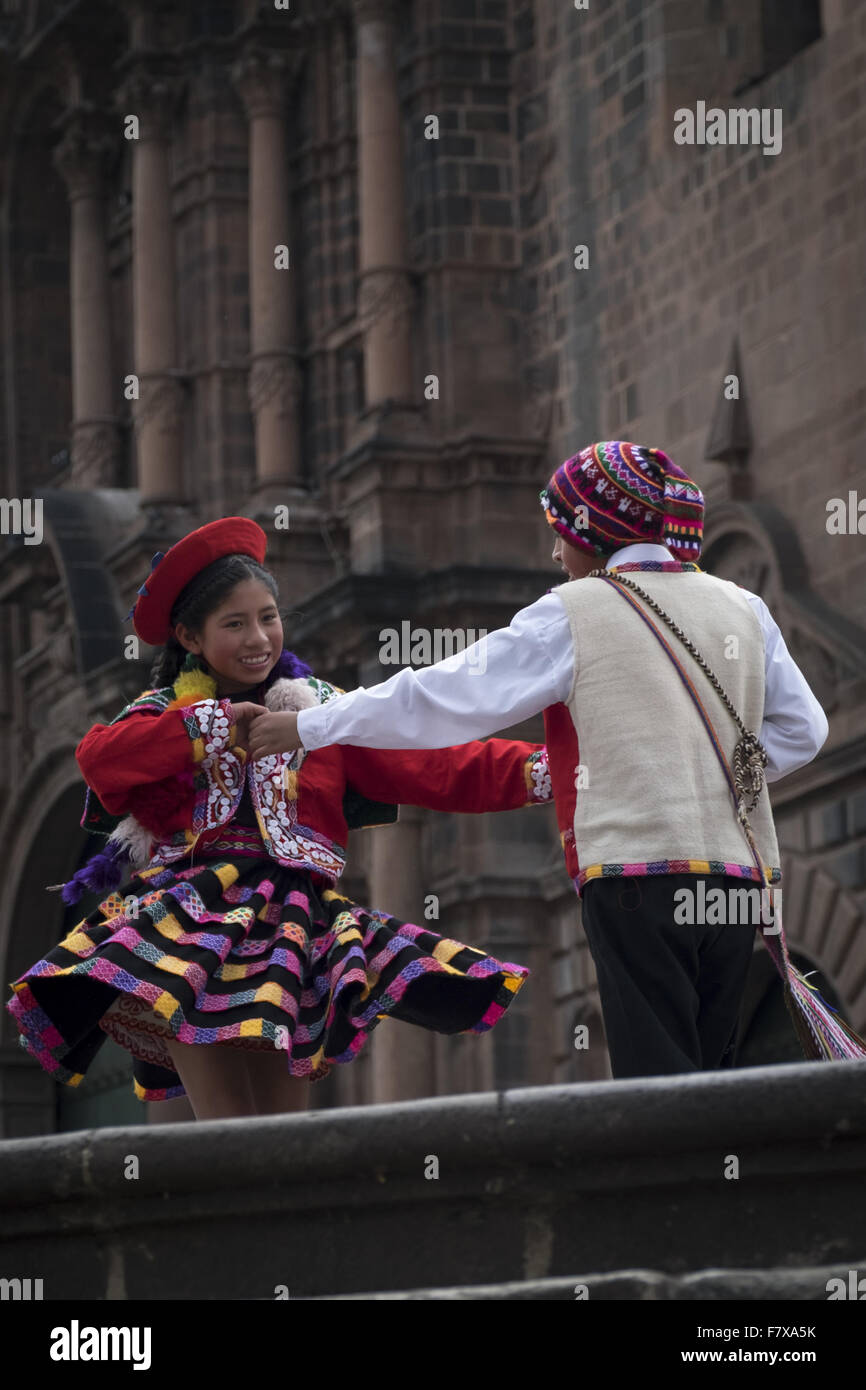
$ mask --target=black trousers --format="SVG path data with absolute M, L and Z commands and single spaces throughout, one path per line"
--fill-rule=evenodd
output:
M 701 876 L 708 890 L 721 886 L 729 903 L 728 889 L 754 886 L 742 879 L 725 876 L 682 873 L 647 877 L 613 877 L 588 880 L 581 895 L 583 925 L 595 965 L 612 1073 L 615 1078 L 710 1070 L 731 1066 L 741 1004 L 758 925 L 727 921 L 724 925 L 690 924 L 675 921 L 676 891 L 685 887 L 696 893 Z

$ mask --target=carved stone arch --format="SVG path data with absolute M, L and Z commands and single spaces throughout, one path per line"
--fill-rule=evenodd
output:
M 47 885 L 67 880 L 75 870 L 90 837 L 77 827 L 83 802 L 81 783 L 71 756 L 53 762 L 48 757 L 35 766 L 4 826 L 8 871 L 0 904 L 0 964 L 4 986 L 4 1006 L 0 1028 L 0 1136 L 9 1137 L 54 1132 L 57 1126 L 57 1088 L 50 1075 L 22 1049 L 16 1025 L 4 1007 L 12 994 L 7 987 L 62 939 L 68 911 L 59 892 L 46 892 Z M 89 907 L 82 901 L 82 917 Z
M 0 899 L 0 968 L 7 983 L 56 943 L 65 908 L 59 893 L 46 892 L 47 885 L 69 880 L 92 837 L 79 825 L 84 805 L 84 784 L 74 759 L 74 745 L 69 743 L 63 748 L 54 747 L 33 764 L 13 804 L 8 807 L 2 826 L 3 842 L 8 848 L 7 868 Z M 4 1013 L 1 1036 L 8 1036 L 9 1020 Z
M 702 568 L 722 578 L 730 580 L 760 595 L 773 612 L 777 608 L 783 587 L 781 564 L 766 528 L 748 503 L 725 502 L 714 507 L 706 527 L 700 563 Z
M 79 828 L 83 799 L 83 786 L 69 748 L 44 757 L 33 769 L 19 800 L 20 833 L 14 834 L 15 818 L 6 826 L 7 843 L 13 843 L 9 861 L 12 874 L 7 881 L 0 911 L 0 963 L 6 983 L 18 978 L 98 906 L 103 894 L 88 892 L 75 904 L 66 906 L 59 892 L 47 892 L 47 885 L 67 881 L 103 842 Z M 62 1087 L 22 1048 L 14 1021 L 4 1008 L 0 1030 L 0 1136 L 9 1138 L 108 1123 L 144 1123 L 147 1113 L 131 1093 L 131 1061 L 120 1047 L 107 1037 L 88 1071 L 86 1089 Z M 173 1117 L 192 1118 L 187 1105 L 182 1115 Z
M 30 618 L 31 634 L 16 653 L 15 673 L 23 719 L 15 731 L 22 774 L 16 770 L 17 785 L 8 792 L 0 825 L 4 846 L 14 846 L 7 858 L 7 886 L 15 881 L 16 870 L 27 858 L 42 832 L 32 821 L 29 808 L 40 810 L 73 783 L 77 788 L 74 817 L 59 838 L 74 859 L 76 841 L 88 838 L 76 829 L 82 813 L 84 786 L 72 753 L 92 718 L 105 720 L 147 684 L 145 662 L 125 659 L 119 596 L 104 553 L 135 520 L 138 495 L 116 492 L 89 493 L 44 489 L 40 543 L 27 545 L 25 536 L 9 536 L 0 566 L 4 601 L 16 604 Z M 0 902 L 0 961 L 10 910 Z M 75 869 L 63 870 L 45 882 L 62 881 Z M 44 910 L 49 912 L 53 899 L 46 894 Z M 51 719 L 45 720 L 46 705 L 51 709 Z
M 806 865 L 801 858 L 792 855 L 786 863 L 782 883 L 783 894 L 782 915 L 790 954 L 800 952 L 813 962 L 835 992 L 845 1018 L 856 1031 L 862 1034 L 866 1028 L 866 914 L 854 896 L 817 864 Z
M 44 607 L 52 579 L 63 586 L 65 608 L 59 628 L 44 639 L 42 645 L 56 643 L 59 649 L 46 657 L 62 672 L 85 680 L 90 674 L 123 657 L 123 631 L 115 585 L 105 561 L 105 551 L 120 528 L 131 523 L 135 512 L 136 495 L 112 490 L 79 491 L 41 488 L 42 543 L 30 545 L 23 536 L 11 538 L 13 544 L 5 560 L 6 577 L 5 598 Z M 57 614 L 50 622 L 59 623 Z
M 709 572 L 737 583 L 763 598 L 779 625 L 793 659 L 797 662 L 828 714 L 849 696 L 856 698 L 855 685 L 866 676 L 866 631 L 823 600 L 811 587 L 805 560 L 796 531 L 776 506 L 766 502 L 728 501 L 714 507 L 706 531 L 700 565 Z
M 782 896 L 782 912 L 789 955 L 802 974 L 813 974 L 812 981 L 830 1006 L 839 1010 L 845 1021 L 862 1036 L 866 1030 L 866 915 L 856 899 L 818 865 L 807 866 L 796 857 L 786 866 Z M 736 1064 L 743 1066 L 803 1061 L 803 1055 L 783 999 L 781 979 L 768 952 L 757 937 L 745 992 L 739 1030 Z

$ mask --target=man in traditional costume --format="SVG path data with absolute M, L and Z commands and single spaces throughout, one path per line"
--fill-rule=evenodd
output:
M 827 720 L 761 597 L 700 569 L 704 502 L 699 486 L 660 449 L 608 440 L 585 448 L 561 464 L 540 496 L 546 519 L 558 535 L 553 555 L 570 577 L 478 644 L 425 670 L 404 669 L 377 687 L 355 690 L 297 715 L 262 714 L 251 726 L 252 757 L 290 746 L 318 749 L 334 743 L 373 748 L 438 748 L 489 735 L 543 711 L 550 772 L 566 866 L 582 904 L 582 920 L 595 965 L 611 1067 L 615 1077 L 707 1070 L 731 1065 L 742 997 L 755 939 L 756 921 L 682 920 L 683 891 L 695 895 L 759 885 L 762 896 L 781 880 L 780 857 L 767 786 L 813 759 L 829 734 Z M 848 1029 L 825 1012 L 815 1026 L 816 997 L 791 965 L 777 924 L 762 911 L 757 928 L 780 970 L 807 1056 L 861 1056 Z

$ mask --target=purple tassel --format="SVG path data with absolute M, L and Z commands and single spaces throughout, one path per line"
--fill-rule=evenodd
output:
M 312 668 L 293 653 L 284 648 L 277 664 L 269 675 L 266 684 L 266 690 L 278 679 L 290 679 L 312 675 Z
M 121 881 L 124 867 L 129 861 L 128 849 L 123 845 L 116 849 L 99 851 L 69 881 L 62 885 L 61 898 L 68 906 L 78 902 L 86 891 L 106 892 L 115 889 Z

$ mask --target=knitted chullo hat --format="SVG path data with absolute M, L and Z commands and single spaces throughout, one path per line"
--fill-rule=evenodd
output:
M 698 561 L 702 544 L 704 500 L 701 490 L 662 450 L 622 441 L 605 441 L 588 446 L 567 460 L 556 470 L 547 487 L 539 495 L 549 524 L 576 547 L 595 555 L 608 555 L 623 546 L 640 542 L 665 544 L 677 560 Z

